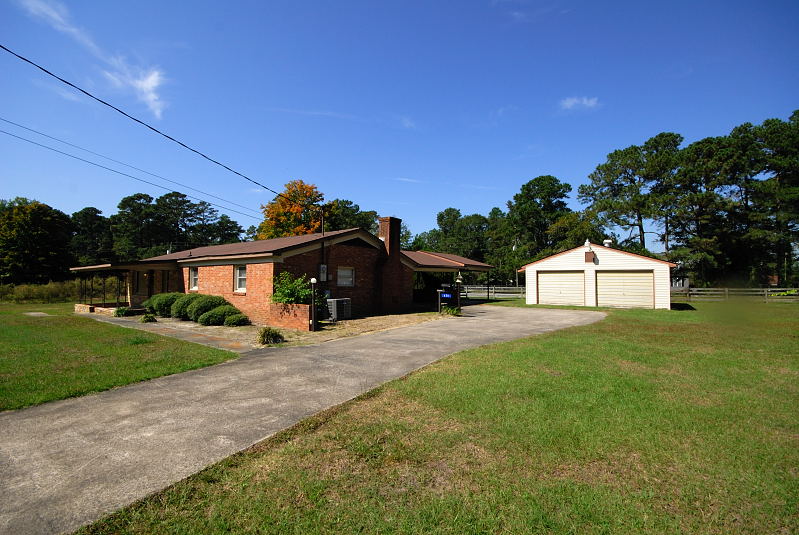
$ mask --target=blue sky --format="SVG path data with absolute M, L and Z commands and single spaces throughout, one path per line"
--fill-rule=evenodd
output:
M 316 184 L 328 199 L 345 198 L 385 215 L 399 216 L 417 233 L 434 227 L 436 213 L 449 206 L 484 214 L 509 200 L 529 178 L 550 173 L 576 188 L 570 205 L 577 210 L 576 189 L 611 150 L 639 143 L 662 131 L 679 132 L 689 141 L 727 133 L 736 125 L 772 117 L 787 118 L 799 104 L 799 2 L 591 2 L 514 0 L 399 2 L 161 2 L 13 0 L 0 4 L 1 43 L 276 190 L 295 177 Z M 0 116 L 186 184 L 256 210 L 274 196 L 193 155 L 0 51 Z M 142 191 L 157 197 L 164 191 L 0 135 L 0 198 L 33 197 L 69 213 L 90 205 L 112 215 L 121 197 Z M 0 122 L 0 128 L 86 157 L 81 152 Z M 245 228 L 258 220 L 231 213 Z M 117 169 L 124 167 L 87 156 Z

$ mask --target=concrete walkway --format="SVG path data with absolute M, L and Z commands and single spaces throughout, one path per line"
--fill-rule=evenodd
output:
M 160 378 L 96 394 L 0 414 L 0 532 L 19 535 L 69 532 L 161 489 L 263 439 L 319 411 L 341 403 L 450 354 L 463 349 L 598 321 L 605 316 L 602 312 L 484 306 L 466 307 L 466 317 L 447 319 L 309 346 L 251 351 L 236 360 L 198 370 Z

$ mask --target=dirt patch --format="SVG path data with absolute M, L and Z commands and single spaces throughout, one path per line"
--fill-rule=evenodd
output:
M 287 341 L 281 346 L 309 345 L 345 337 L 354 336 L 417 324 L 442 318 L 444 316 L 434 313 L 408 313 L 360 318 L 340 321 L 336 323 L 322 323 L 319 330 L 314 332 L 302 331 L 285 328 L 279 328 Z M 173 318 L 158 318 L 157 327 L 151 327 L 154 332 L 168 336 L 170 328 L 190 335 L 194 333 L 230 342 L 237 346 L 254 349 L 265 347 L 257 342 L 257 336 L 261 326 L 254 325 L 238 327 L 206 326 L 190 321 L 183 321 Z M 115 319 L 137 323 L 137 317 Z
M 545 475 L 549 477 L 560 479 L 569 479 L 591 485 L 601 484 L 615 487 L 628 486 L 641 479 L 646 479 L 645 468 L 638 453 L 630 453 L 623 456 L 616 456 L 603 459 L 599 459 L 579 464 L 568 464 L 560 465 Z
M 653 371 L 647 366 L 637 362 L 625 360 L 622 359 L 617 361 L 618 366 L 623 370 L 634 375 L 645 375 Z

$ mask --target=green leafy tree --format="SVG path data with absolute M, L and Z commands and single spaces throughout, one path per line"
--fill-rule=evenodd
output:
M 729 258 L 723 246 L 728 240 L 727 234 L 729 230 L 727 216 L 730 206 L 730 199 L 723 194 L 729 183 L 723 172 L 723 162 L 726 140 L 722 137 L 710 137 L 693 143 L 682 150 L 682 165 L 676 176 L 677 200 L 677 209 L 673 217 L 674 225 L 674 236 L 677 246 L 672 251 L 672 257 L 680 261 L 694 274 L 696 283 L 709 284 L 722 278 L 728 266 Z
M 103 216 L 101 211 L 94 207 L 87 207 L 72 214 L 71 218 L 73 233 L 70 243 L 70 249 L 79 265 L 93 265 L 115 261 L 113 250 L 113 237 L 109 219 Z
M 644 160 L 643 149 L 639 146 L 631 146 L 608 154 L 606 162 L 602 163 L 589 175 L 590 183 L 581 185 L 578 190 L 578 198 L 612 224 L 630 232 L 631 236 L 635 235 L 642 249 L 646 246 L 645 229 L 644 223 L 652 214 L 652 199 L 649 195 L 649 189 L 651 185 L 643 174 Z
M 359 206 L 351 201 L 344 199 L 334 199 L 324 205 L 323 209 L 325 214 L 325 229 L 330 231 L 347 229 L 352 228 L 361 228 L 376 235 L 378 229 L 377 220 L 378 215 L 376 211 L 362 211 Z
M 535 178 L 522 185 L 520 192 L 514 195 L 513 200 L 508 202 L 508 212 L 507 217 L 513 232 L 518 239 L 516 246 L 526 258 L 533 258 L 539 251 L 549 248 L 553 245 L 547 231 L 554 222 L 570 211 L 566 204 L 566 200 L 572 188 L 567 184 L 550 175 L 544 175 Z
M 788 283 L 797 284 L 796 264 L 799 247 L 799 110 L 793 112 L 788 121 L 777 119 L 767 119 L 755 130 L 763 146 L 764 156 L 763 167 L 767 177 L 760 186 L 757 195 L 758 210 L 766 214 L 763 224 L 763 238 L 772 244 L 774 255 L 774 270 L 784 285 Z
M 69 248 L 71 233 L 71 220 L 66 214 L 47 205 L 36 201 L 23 200 L 18 199 L 0 204 L 0 279 L 0 283 L 43 283 L 66 278 L 69 273 L 68 268 L 74 263 Z
M 677 133 L 663 132 L 647 140 L 641 148 L 641 173 L 642 181 L 649 189 L 647 195 L 648 215 L 660 223 L 661 232 L 659 236 L 667 254 L 670 248 L 671 234 L 671 222 L 672 216 L 677 206 L 677 193 L 675 179 L 680 163 L 681 152 L 680 147 L 683 141 L 683 137 Z M 639 240 L 640 250 L 645 250 L 645 241 Z M 643 232 L 639 226 L 638 233 Z
M 616 242 L 616 236 L 608 234 L 597 214 L 591 210 L 577 211 L 568 212 L 559 217 L 547 230 L 552 245 L 547 249 L 543 250 L 536 255 L 536 259 L 545 257 L 558 252 L 583 245 L 587 240 L 593 243 L 601 244 L 607 237 Z
M 154 199 L 148 195 L 139 193 L 123 198 L 118 206 L 119 210 L 110 219 L 114 243 L 113 248 L 118 258 L 123 261 L 134 260 L 201 246 L 235 242 L 240 240 L 240 236 L 243 231 L 240 225 L 225 215 L 220 216 L 217 210 L 205 201 L 193 202 L 186 195 L 176 192 L 171 192 Z
M 153 198 L 148 194 L 138 193 L 123 198 L 118 205 L 118 212 L 110 217 L 111 226 L 114 242 L 113 246 L 114 252 L 120 261 L 130 261 L 142 258 L 140 252 L 154 245 L 155 229 L 156 224 L 154 219 Z

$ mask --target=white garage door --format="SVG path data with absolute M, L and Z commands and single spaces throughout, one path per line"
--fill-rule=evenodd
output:
M 580 271 L 562 272 L 545 272 L 539 271 L 537 280 L 538 294 L 538 304 L 561 305 L 573 305 L 582 306 L 585 304 L 584 283 L 584 272 Z
M 654 295 L 653 272 L 608 272 L 598 271 L 596 275 L 597 289 L 597 305 L 601 307 L 633 307 L 654 308 Z

